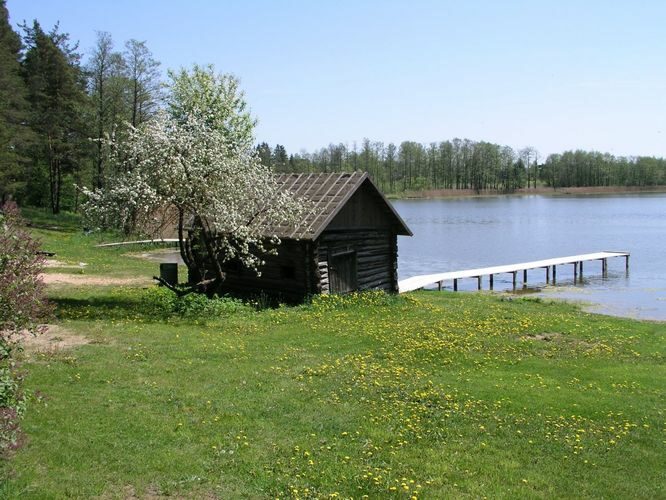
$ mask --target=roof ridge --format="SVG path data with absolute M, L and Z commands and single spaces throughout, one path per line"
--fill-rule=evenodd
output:
M 310 172 L 274 174 L 281 192 L 304 198 L 310 201 L 310 205 L 300 220 L 292 224 L 280 224 L 272 225 L 270 220 L 264 218 L 256 223 L 263 227 L 266 235 L 272 234 L 282 238 L 315 240 L 323 233 L 331 222 L 340 212 L 350 199 L 366 181 L 379 198 L 388 208 L 388 213 L 393 216 L 399 234 L 411 234 L 411 232 L 392 206 L 372 181 L 368 173 L 356 170 L 351 172 L 324 172 L 316 173 Z

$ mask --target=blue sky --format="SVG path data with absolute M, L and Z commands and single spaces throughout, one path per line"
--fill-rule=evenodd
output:
M 408 140 L 431 142 L 457 137 L 494 142 L 518 148 L 531 145 L 543 155 L 577 148 L 610 152 L 619 155 L 666 155 L 666 34 L 663 27 L 666 16 L 666 2 L 642 0 L 464 1 L 339 1 L 87 0 L 7 0 L 12 23 L 37 18 L 46 29 L 59 20 L 61 28 L 79 42 L 84 53 L 94 45 L 96 30 L 110 32 L 119 49 L 128 38 L 144 39 L 164 69 L 211 63 L 221 72 L 232 72 L 240 78 L 252 111 L 259 118 L 256 140 L 284 144 L 290 154 L 341 142 L 349 144 L 367 138 L 386 142 Z

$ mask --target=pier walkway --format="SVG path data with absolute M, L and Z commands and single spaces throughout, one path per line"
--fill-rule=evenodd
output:
M 514 290 L 517 282 L 517 273 L 523 272 L 523 284 L 527 284 L 527 276 L 528 270 L 539 269 L 545 269 L 546 284 L 550 282 L 550 273 L 552 269 L 553 284 L 556 280 L 556 265 L 573 265 L 574 279 L 583 274 L 583 262 L 599 260 L 602 264 L 602 274 L 606 275 L 608 267 L 607 259 L 615 257 L 625 257 L 625 267 L 628 271 L 630 252 L 605 251 L 594 253 L 577 255 L 543 260 L 506 265 L 440 273 L 415 276 L 399 281 L 399 292 L 402 293 L 419 289 L 436 284 L 441 291 L 443 281 L 453 281 L 453 289 L 457 292 L 459 279 L 470 278 L 477 278 L 477 289 L 482 290 L 482 276 L 489 276 L 489 289 L 493 290 L 494 275 L 507 273 L 512 274 Z
M 166 238 L 162 238 L 160 239 L 139 240 L 131 241 L 126 241 L 110 243 L 98 244 L 94 246 L 99 247 L 110 247 L 130 245 L 141 244 L 147 244 L 164 243 L 171 244 L 178 243 L 180 239 Z

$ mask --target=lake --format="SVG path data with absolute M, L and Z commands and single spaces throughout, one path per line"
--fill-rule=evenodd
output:
M 399 279 L 417 275 L 515 263 L 603 251 L 627 251 L 631 253 L 629 273 L 625 271 L 624 257 L 609 259 L 608 276 L 602 277 L 600 261 L 591 261 L 584 264 L 583 281 L 573 283 L 573 266 L 557 266 L 557 285 L 546 286 L 544 269 L 531 270 L 528 274 L 528 291 L 547 297 L 586 302 L 588 311 L 645 319 L 666 320 L 666 194 L 579 196 L 551 196 L 537 195 L 428 200 L 392 200 L 393 205 L 414 233 L 413 237 L 399 237 Z M 512 289 L 511 274 L 495 276 L 495 291 Z M 476 290 L 476 279 L 459 280 L 459 290 Z M 518 290 L 522 290 L 522 276 L 518 276 Z M 449 290 L 453 283 L 444 283 Z M 489 283 L 484 279 L 484 290 Z

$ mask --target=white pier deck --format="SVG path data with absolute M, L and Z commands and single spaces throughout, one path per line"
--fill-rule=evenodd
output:
M 546 269 L 546 282 L 549 282 L 551 268 L 554 282 L 556 278 L 556 265 L 574 265 L 574 281 L 579 273 L 583 274 L 583 262 L 598 260 L 602 261 L 602 272 L 605 276 L 607 269 L 607 259 L 615 257 L 625 257 L 625 265 L 628 270 L 630 252 L 603 251 L 599 252 L 528 262 L 449 272 L 415 276 L 399 281 L 399 292 L 404 293 L 437 284 L 440 290 L 444 281 L 453 281 L 453 289 L 457 290 L 458 280 L 466 278 L 477 278 L 479 291 L 481 288 L 483 276 L 489 276 L 489 284 L 492 291 L 494 275 L 508 273 L 513 275 L 513 285 L 516 286 L 516 273 L 523 271 L 523 283 L 527 283 L 527 271 L 531 269 Z
M 139 244 L 169 243 L 170 244 L 179 242 L 179 239 L 167 238 L 160 239 L 139 240 L 131 241 L 127 241 L 99 244 L 95 247 L 109 247 L 130 245 Z

